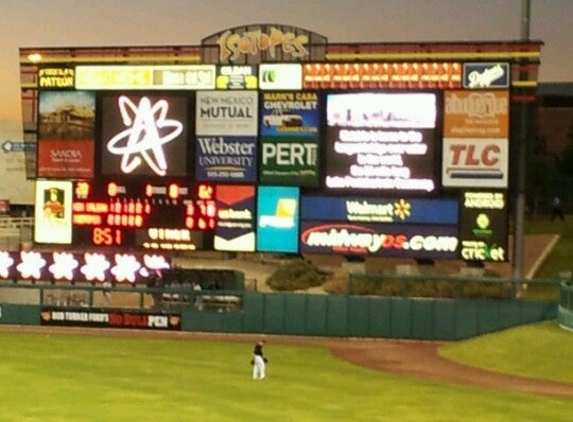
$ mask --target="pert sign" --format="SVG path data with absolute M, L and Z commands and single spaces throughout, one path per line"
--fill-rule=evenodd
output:
M 463 69 L 463 87 L 469 89 L 507 88 L 509 87 L 509 63 L 465 63 Z
M 477 187 L 506 188 L 508 184 L 508 167 L 509 145 L 508 139 L 503 139 L 451 138 L 444 139 L 443 146 L 442 181 L 444 187 Z

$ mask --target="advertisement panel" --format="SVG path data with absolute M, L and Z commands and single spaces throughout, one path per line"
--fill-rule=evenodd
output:
M 318 94 L 314 92 L 305 91 L 307 92 L 262 92 L 261 117 L 260 135 L 266 137 L 277 136 L 315 137 L 319 136 L 319 119 Z
M 261 140 L 261 160 L 259 168 L 259 182 L 273 184 L 282 184 L 301 186 L 317 186 L 319 182 L 318 161 L 318 138 L 300 138 L 275 137 L 267 138 L 263 137 Z
M 38 87 L 41 89 L 74 89 L 74 68 L 70 67 L 43 67 L 38 70 Z
M 41 90 L 39 96 L 39 112 L 37 158 L 37 177 L 64 178 L 91 178 L 94 174 L 94 139 L 96 106 L 95 94 L 91 92 L 73 91 L 51 91 Z
M 298 249 L 299 205 L 299 189 L 295 187 L 259 186 L 258 191 L 257 214 L 257 251 L 262 252 L 296 253 Z
M 508 139 L 458 138 L 445 138 L 443 144 L 442 183 L 444 187 L 475 187 L 506 188 L 508 184 L 509 152 L 509 144 Z
M 509 138 L 509 91 L 445 91 L 444 126 L 444 138 Z
M 242 90 L 257 89 L 258 85 L 257 66 L 251 65 L 244 65 L 242 66 L 217 66 L 216 89 L 219 90 Z
M 301 221 L 300 253 L 336 254 L 366 256 L 411 258 L 426 259 L 456 259 L 458 251 L 457 225 L 400 225 L 326 222 L 322 221 Z
M 196 155 L 195 176 L 196 180 L 203 181 L 244 182 L 255 182 L 257 173 L 257 138 L 253 136 L 249 137 L 211 136 L 213 137 L 197 137 L 196 142 Z
M 216 195 L 218 218 L 214 241 L 214 249 L 220 251 L 255 252 L 255 187 L 246 185 L 218 185 L 216 188 Z
M 336 221 L 370 223 L 415 224 L 435 224 L 456 225 L 459 220 L 459 207 L 458 200 L 450 199 L 425 199 L 391 198 L 343 197 L 301 196 L 301 220 Z
M 215 89 L 216 70 L 214 65 L 138 65 L 134 66 L 122 65 L 82 65 L 76 66 L 75 79 L 75 88 L 79 90 L 190 90 Z
M 101 283 L 107 280 L 116 283 L 133 283 L 145 281 L 152 272 L 167 269 L 171 267 L 169 259 L 163 256 L 155 254 L 136 255 L 131 253 L 121 253 L 107 254 L 92 252 L 76 252 L 60 251 L 48 252 L 24 251 L 18 253 L 0 251 L 0 279 L 19 280 L 42 280 L 58 282 L 78 282 Z
M 71 244 L 72 239 L 72 182 L 66 181 L 53 181 L 36 180 L 34 226 L 34 241 L 38 243 Z
M 302 89 L 302 66 L 299 64 L 263 64 L 259 65 L 259 88 L 262 90 L 290 90 L 297 91 Z
M 189 99 L 187 94 L 133 93 L 109 93 L 101 94 L 100 102 L 101 106 L 98 110 L 101 138 L 99 143 L 102 175 L 111 175 L 158 176 L 187 176 L 187 168 L 189 120 Z
M 505 89 L 509 87 L 510 81 L 510 69 L 508 63 L 481 63 L 464 63 L 463 70 L 463 87 L 469 89 L 493 89 L 491 88 Z
M 508 213 L 506 193 L 502 192 L 476 191 L 462 192 L 462 201 L 460 221 L 460 259 L 468 261 L 481 261 L 504 262 L 509 261 L 508 228 Z
M 77 308 L 65 309 L 53 307 L 42 307 L 40 317 L 40 323 L 44 326 L 67 326 L 101 328 L 119 328 L 153 330 L 181 330 L 181 317 L 179 313 L 130 312 L 123 310 L 101 310 Z
M 327 99 L 327 120 L 326 187 L 330 189 L 347 189 L 434 192 L 436 188 L 435 135 L 437 108 L 437 98 L 435 93 L 350 93 L 348 94 L 328 94 Z
M 383 62 L 379 63 L 308 63 L 303 66 L 303 89 L 417 89 L 440 88 L 461 88 L 462 82 L 462 68 L 461 63 L 453 62 Z
M 257 136 L 258 105 L 258 92 L 254 91 L 202 91 L 197 93 L 196 120 L 196 134 L 199 136 Z

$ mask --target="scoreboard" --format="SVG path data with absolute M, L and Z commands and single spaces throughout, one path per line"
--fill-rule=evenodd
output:
M 111 181 L 96 183 L 84 181 L 74 183 L 72 206 L 73 244 L 90 244 L 94 246 L 134 246 L 148 249 L 177 250 L 186 250 L 203 249 L 208 246 L 209 234 L 215 229 L 217 212 L 214 197 L 214 187 L 206 184 L 187 186 L 182 183 L 153 184 L 142 181 L 121 184 Z

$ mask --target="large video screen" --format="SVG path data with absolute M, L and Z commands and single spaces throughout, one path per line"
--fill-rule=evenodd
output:
M 433 192 L 437 189 L 435 152 L 436 148 L 437 95 L 433 93 L 380 93 L 363 92 L 359 93 L 331 93 L 327 95 L 327 115 L 326 170 L 325 185 L 327 189 L 352 190 L 372 190 Z
M 188 172 L 188 164 L 189 98 L 188 94 L 160 93 L 147 94 L 124 92 L 101 94 L 99 110 L 101 134 L 99 143 L 102 175 L 127 175 L 164 177 L 169 176 L 186 176 Z

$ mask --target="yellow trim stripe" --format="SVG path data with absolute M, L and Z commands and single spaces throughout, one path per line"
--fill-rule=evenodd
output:
M 416 53 L 327 53 L 326 56 L 329 61 L 342 60 L 395 60 L 414 59 L 418 60 L 425 59 L 443 60 L 448 59 L 486 59 L 507 60 L 508 58 L 519 59 L 539 59 L 540 55 L 539 51 L 531 52 L 463 52 L 457 53 L 453 52 L 433 53 L 424 52 Z
M 20 65 L 26 65 L 60 64 L 64 63 L 68 64 L 77 63 L 148 63 L 152 62 L 173 63 L 182 64 L 197 63 L 201 63 L 201 56 L 180 56 L 171 55 L 167 56 L 118 56 L 104 57 L 98 56 L 76 57 L 65 56 L 51 57 L 44 57 L 37 63 L 33 63 L 26 57 L 20 57 Z

